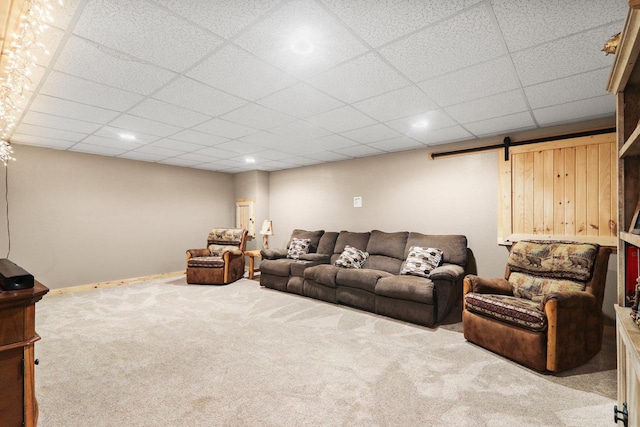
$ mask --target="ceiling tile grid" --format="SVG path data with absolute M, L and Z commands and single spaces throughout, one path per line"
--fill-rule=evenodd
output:
M 512 132 L 615 115 L 614 97 L 603 90 L 614 59 L 600 51 L 606 39 L 622 29 L 628 5 L 625 0 L 562 1 L 542 0 L 519 2 L 504 0 L 191 0 L 66 0 L 64 6 L 53 11 L 55 21 L 42 39 L 52 56 L 36 52 L 39 61 L 25 98 L 18 104 L 24 108 L 10 142 L 230 173 L 252 170 L 279 170 L 493 136 L 499 139 Z

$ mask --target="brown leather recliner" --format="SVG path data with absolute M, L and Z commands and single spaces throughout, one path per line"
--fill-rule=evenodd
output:
M 240 228 L 217 228 L 210 231 L 207 241 L 207 249 L 190 249 L 186 251 L 187 264 L 186 273 L 187 284 L 210 284 L 219 285 L 231 283 L 243 277 L 245 264 L 244 255 L 248 230 Z
M 462 324 L 465 338 L 469 341 L 538 371 L 560 372 L 586 363 L 601 350 L 603 330 L 603 317 L 602 308 L 608 263 L 611 248 L 574 242 L 540 241 L 522 241 L 513 245 L 508 261 L 504 279 L 484 279 L 470 274 L 464 279 Z

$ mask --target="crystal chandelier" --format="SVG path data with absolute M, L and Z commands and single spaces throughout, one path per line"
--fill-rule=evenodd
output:
M 25 91 L 30 89 L 29 85 L 32 83 L 29 77 L 36 66 L 36 57 L 33 51 L 40 50 L 48 55 L 49 53 L 40 40 L 42 34 L 53 20 L 51 14 L 52 7 L 49 0 L 25 0 L 16 33 L 12 35 L 11 40 L 2 52 L 2 56 L 7 62 L 4 72 L 4 77 L 0 81 L 0 159 L 6 167 L 8 161 L 15 160 L 12 156 L 13 151 L 8 140 L 10 133 L 16 122 L 16 118 L 21 110 L 20 99 L 25 97 Z

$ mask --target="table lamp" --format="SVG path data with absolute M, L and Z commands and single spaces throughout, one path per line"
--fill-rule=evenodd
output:
M 273 235 L 273 228 L 272 221 L 270 220 L 264 220 L 261 231 L 260 232 L 263 236 L 263 247 L 264 249 L 268 249 L 268 236 Z

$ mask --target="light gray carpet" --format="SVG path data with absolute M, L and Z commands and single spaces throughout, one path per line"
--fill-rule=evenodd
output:
M 457 311 L 444 325 L 432 330 L 349 308 L 259 287 L 259 283 L 245 279 L 223 287 L 186 285 L 184 277 L 46 297 L 37 306 L 37 329 L 43 339 L 36 344 L 36 355 L 41 363 L 36 369 L 36 391 L 40 403 L 40 427 L 105 426 L 377 426 L 610 426 L 616 389 L 614 337 L 605 339 L 605 349 L 591 363 L 560 376 L 538 374 L 464 341 Z

